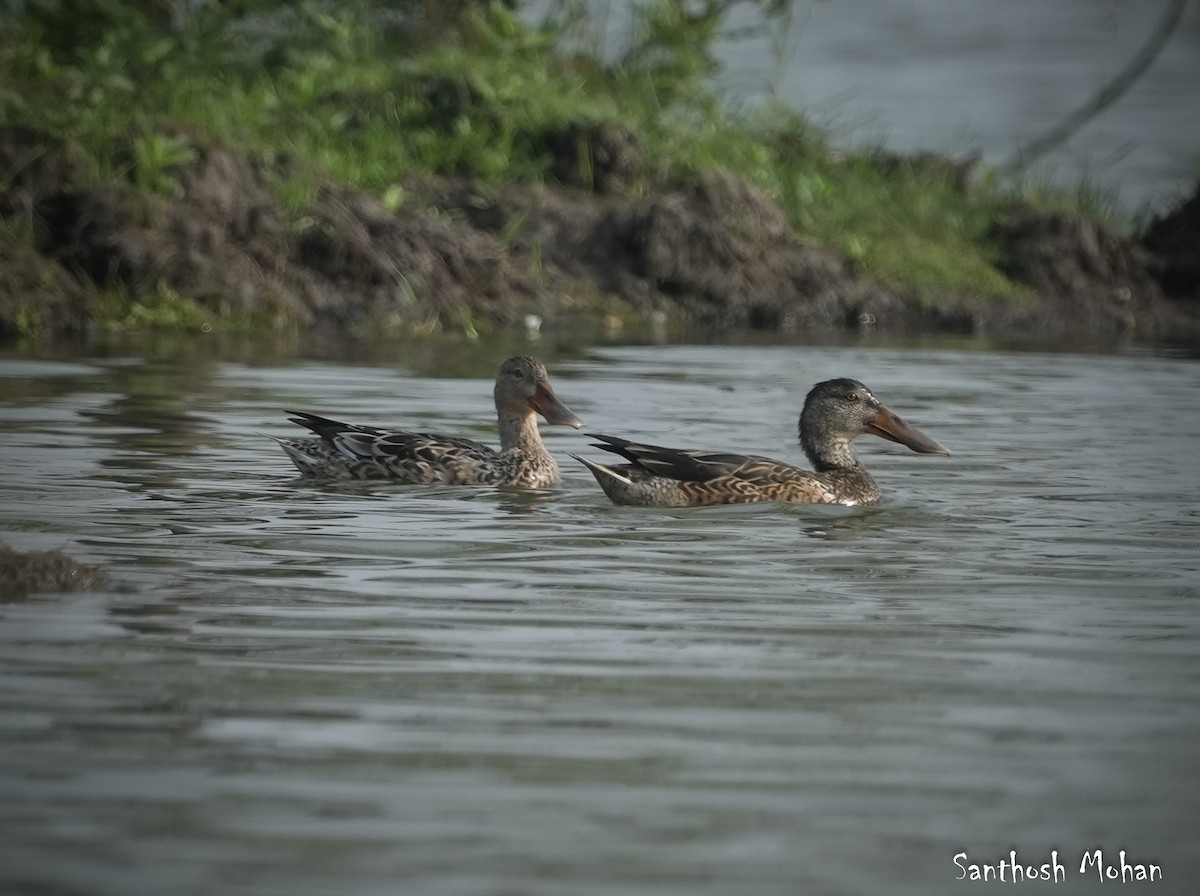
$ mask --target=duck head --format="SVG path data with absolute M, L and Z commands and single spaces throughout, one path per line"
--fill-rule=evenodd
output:
M 495 404 L 499 413 L 520 416 L 526 416 L 533 413 L 540 414 L 550 425 L 564 425 L 580 428 L 583 424 L 568 407 L 557 398 L 550 384 L 547 372 L 543 364 L 532 356 L 519 355 L 508 358 L 502 365 L 497 376 L 494 391 Z
M 951 452 L 910 424 L 880 402 L 862 382 L 847 378 L 839 378 L 818 383 L 807 395 L 800 419 L 800 438 L 806 452 L 815 464 L 828 466 L 837 462 L 831 456 L 850 449 L 848 444 L 859 435 L 870 434 L 904 445 L 916 453 L 949 456 Z

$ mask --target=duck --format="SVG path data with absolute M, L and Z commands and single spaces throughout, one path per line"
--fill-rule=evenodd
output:
M 347 423 L 309 413 L 292 411 L 288 420 L 311 431 L 316 437 L 277 440 L 304 479 L 383 479 L 413 484 L 514 486 L 533 489 L 554 485 L 561 478 L 558 464 L 543 443 L 536 418 L 540 414 L 548 424 L 581 428 L 584 424 L 554 393 L 545 366 L 533 356 L 517 355 L 504 360 L 495 379 L 494 396 L 500 436 L 500 451 L 469 438 Z
M 624 465 L 607 465 L 573 454 L 593 475 L 610 500 L 620 505 L 678 507 L 765 502 L 812 504 L 872 505 L 881 501 L 881 489 L 859 460 L 853 442 L 859 435 L 870 434 L 901 444 L 920 454 L 950 456 L 951 452 L 891 411 L 862 382 L 848 377 L 818 382 L 807 394 L 799 420 L 799 440 L 813 471 L 762 456 L 663 447 L 605 435 L 591 435 L 593 446 L 616 454 L 630 462 Z

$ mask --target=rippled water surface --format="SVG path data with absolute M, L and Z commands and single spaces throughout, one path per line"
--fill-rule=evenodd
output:
M 743 449 L 799 461 L 794 420 L 809 384 L 835 374 L 864 379 L 888 405 L 954 451 L 953 458 L 921 457 L 877 439 L 859 449 L 888 496 L 879 508 L 751 507 L 663 510 L 612 507 L 570 452 L 597 454 L 581 432 L 547 431 L 566 476 L 559 490 L 538 492 L 300 483 L 270 436 L 292 434 L 287 408 L 493 438 L 488 376 L 503 355 L 482 357 L 469 376 L 438 376 L 400 364 L 301 362 L 269 366 L 189 358 L 0 359 L 0 536 L 18 549 L 59 549 L 109 568 L 117 592 L 38 596 L 0 606 L 0 891 L 25 894 L 759 894 L 932 894 L 964 891 L 953 856 L 994 864 L 1015 847 L 1025 864 L 1044 864 L 1057 849 L 1068 879 L 1053 892 L 1092 892 L 1099 882 L 1078 872 L 1084 849 L 1163 868 L 1156 893 L 1192 893 L 1199 878 L 1200 482 L 1200 367 L 1186 359 L 1137 354 L 1094 356 L 855 348 L 629 347 L 549 358 L 557 392 L 594 430 L 698 447 Z

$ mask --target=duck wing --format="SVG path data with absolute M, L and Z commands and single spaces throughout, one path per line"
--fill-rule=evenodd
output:
M 416 482 L 454 484 L 489 483 L 500 474 L 500 457 L 498 453 L 484 444 L 468 439 L 429 433 L 392 431 L 379 434 L 345 432 L 334 440 L 335 447 L 350 459 L 371 462 L 386 470 L 391 477 Z
M 648 473 L 680 481 L 705 482 L 724 477 L 732 477 L 763 485 L 774 485 L 796 476 L 810 476 L 807 472 L 785 463 L 759 456 L 699 450 L 677 449 L 640 443 L 618 437 L 602 435 L 593 435 L 598 441 L 592 446 L 618 454 Z
M 299 413 L 288 419 L 311 430 L 354 465 L 365 465 L 386 477 L 414 483 L 439 483 L 454 484 L 487 483 L 500 474 L 502 464 L 500 454 L 485 444 L 470 439 L 433 433 L 414 432 L 351 424 L 305 413 Z
M 318 436 L 332 444 L 334 439 L 346 433 L 358 433 L 372 435 L 384 435 L 388 431 L 381 428 L 351 424 L 312 414 L 293 411 L 288 419 L 291 422 L 309 429 Z
M 760 456 L 698 450 L 675 449 L 635 442 L 618 437 L 596 435 L 594 446 L 617 454 L 631 462 L 632 466 L 616 469 L 633 484 L 662 491 L 651 480 L 673 480 L 677 483 L 681 504 L 739 503 L 747 501 L 776 500 L 800 503 L 828 503 L 837 499 L 830 485 L 823 476 L 777 460 Z

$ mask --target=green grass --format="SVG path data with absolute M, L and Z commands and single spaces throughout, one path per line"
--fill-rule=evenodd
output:
M 409 200 L 400 183 L 409 174 L 463 175 L 485 184 L 543 180 L 550 166 L 543 140 L 573 123 L 618 122 L 636 133 L 644 148 L 647 184 L 687 181 L 708 168 L 724 168 L 745 177 L 780 203 L 800 236 L 844 254 L 863 271 L 922 298 L 959 294 L 1020 295 L 995 267 L 999 249 L 987 239 L 988 224 L 1014 195 L 987 184 L 964 193 L 936 171 L 888 169 L 873 152 L 841 157 L 800 114 L 775 107 L 748 113 L 733 113 L 707 85 L 714 65 L 707 50 L 714 35 L 679 17 L 680 3 L 649 3 L 636 42 L 609 63 L 575 45 L 565 52 L 564 32 L 530 28 L 499 5 L 471 16 L 447 40 L 405 45 L 402 35 L 382 28 L 364 4 L 267 5 L 271 13 L 237 20 L 207 7 L 183 30 L 163 29 L 137 11 L 137 5 L 93 0 L 107 17 L 105 28 L 63 30 L 69 22 L 46 15 L 15 16 L 0 36 L 0 69 L 10 74 L 0 89 L 0 118 L 80 146 L 96 181 L 123 181 L 144 192 L 173 195 L 172 168 L 191 160 L 200 141 L 234 144 L 264 159 L 287 160 L 273 184 L 287 210 L 299 219 L 310 209 L 321 178 L 370 192 L 392 209 Z M 194 325 L 176 302 L 172 314 L 146 310 L 150 318 Z M 1086 191 L 1069 203 L 1102 214 L 1106 209 Z

